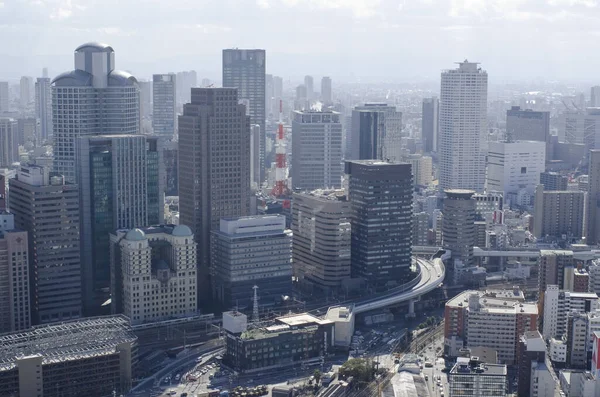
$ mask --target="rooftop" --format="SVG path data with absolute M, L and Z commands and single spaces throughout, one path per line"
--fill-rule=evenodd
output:
M 452 375 L 462 375 L 466 374 L 492 376 L 507 376 L 507 369 L 506 365 L 496 364 L 488 364 L 479 362 L 478 357 L 472 357 L 471 359 L 463 357 L 458 357 L 456 363 L 449 373 Z
M 509 292 L 502 291 L 499 295 L 500 290 L 480 291 L 472 290 L 468 290 L 457 295 L 446 303 L 446 307 L 461 308 L 469 308 L 469 297 L 474 294 L 479 295 L 478 303 L 480 312 L 503 314 L 515 314 L 519 313 L 534 314 L 538 313 L 537 304 L 533 303 L 524 302 L 524 298 L 522 292 L 517 294 L 508 289 Z

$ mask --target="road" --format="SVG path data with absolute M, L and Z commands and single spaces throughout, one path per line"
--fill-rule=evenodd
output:
M 439 357 L 443 351 L 444 343 L 443 334 L 437 330 L 434 333 L 433 337 L 424 338 L 425 343 L 423 344 L 424 348 L 417 351 L 424 357 L 423 361 L 432 363 L 433 367 L 424 367 L 422 375 L 427 377 L 426 383 L 431 397 L 436 397 L 449 396 L 449 387 L 447 378 L 447 374 L 442 371 L 446 365 L 443 358 Z M 443 330 L 443 325 L 439 329 Z

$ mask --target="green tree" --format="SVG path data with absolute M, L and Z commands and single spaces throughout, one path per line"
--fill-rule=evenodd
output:
M 315 369 L 313 375 L 316 382 L 317 383 L 319 383 L 322 376 L 322 374 L 320 370 L 319 369 Z
M 374 375 L 373 366 L 372 364 L 373 363 L 361 358 L 354 358 L 349 360 L 341 366 L 339 372 L 340 376 L 346 379 L 351 376 L 357 380 L 361 382 L 368 382 L 372 380 Z

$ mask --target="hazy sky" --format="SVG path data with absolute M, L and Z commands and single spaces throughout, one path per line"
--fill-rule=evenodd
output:
M 439 79 L 439 70 L 454 67 L 453 63 L 465 58 L 482 63 L 492 80 L 514 79 L 585 79 L 600 82 L 600 0 L 104 0 L 0 0 L 0 79 L 28 75 L 39 76 L 42 66 L 48 66 L 52 75 L 72 68 L 72 53 L 75 47 L 87 41 L 103 41 L 115 47 L 117 68 L 129 70 L 143 78 L 155 73 L 194 69 L 203 77 L 220 78 L 221 49 L 230 47 L 267 49 L 267 72 L 287 77 L 307 74 L 403 81 L 415 79 Z

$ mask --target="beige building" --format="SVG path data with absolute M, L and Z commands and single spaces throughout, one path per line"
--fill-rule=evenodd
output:
M 121 310 L 130 320 L 132 325 L 159 321 L 194 315 L 197 310 L 197 280 L 196 273 L 197 257 L 194 237 L 189 227 L 182 225 L 161 225 L 141 229 L 119 230 L 115 234 L 111 234 L 111 285 L 115 302 L 115 310 Z
M 403 157 L 401 161 L 409 163 L 410 162 L 413 176 L 413 184 L 421 186 L 428 186 L 432 181 L 433 167 L 432 163 L 432 159 L 430 156 L 426 156 L 419 154 L 411 154 Z
M 549 237 L 560 238 L 564 235 L 568 238 L 582 238 L 585 228 L 585 211 L 586 193 L 581 191 L 545 191 L 544 186 L 540 184 L 536 189 L 535 202 L 534 233 L 535 237 L 539 238 L 549 236 Z

